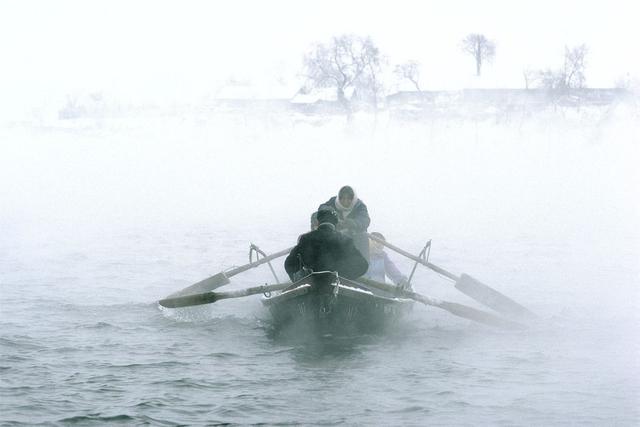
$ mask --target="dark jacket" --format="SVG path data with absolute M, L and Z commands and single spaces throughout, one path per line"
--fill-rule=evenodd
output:
M 341 232 L 352 238 L 356 247 L 368 262 L 369 256 L 369 242 L 367 234 L 367 229 L 370 223 L 370 219 L 366 205 L 359 199 L 357 199 L 355 205 L 346 217 L 343 216 L 344 212 L 337 208 L 336 203 L 337 196 L 334 196 L 325 203 L 321 204 L 319 208 L 326 206 L 333 208 L 338 214 L 339 219 L 338 228 Z
M 336 195 L 318 207 L 326 206 L 330 207 L 338 212 L 339 221 L 349 220 L 353 220 L 349 227 L 349 231 L 351 234 L 366 233 L 368 227 L 370 223 L 370 219 L 366 205 L 359 199 L 356 201 L 355 205 L 346 218 L 342 217 L 343 212 L 336 207 Z
M 336 271 L 341 276 L 351 279 L 355 279 L 361 276 L 367 271 L 368 263 L 356 248 L 352 239 L 335 230 L 334 225 L 327 223 L 323 223 L 315 230 L 300 236 L 297 243 L 285 260 L 285 269 L 292 281 L 298 278 L 296 274 L 304 267 L 312 272 L 327 271 Z

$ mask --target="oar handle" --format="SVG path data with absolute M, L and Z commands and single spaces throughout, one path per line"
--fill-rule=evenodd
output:
M 386 241 L 379 238 L 372 234 L 368 234 L 369 238 L 398 253 L 421 264 L 446 277 L 454 281 L 458 281 L 459 277 L 431 263 L 408 252 L 391 244 Z

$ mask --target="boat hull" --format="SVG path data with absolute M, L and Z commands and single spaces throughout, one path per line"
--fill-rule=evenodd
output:
M 395 323 L 410 310 L 413 304 L 411 300 L 396 298 L 391 295 L 385 295 L 348 280 L 338 278 L 332 273 L 315 273 L 299 281 L 278 294 L 263 298 L 263 304 L 268 307 L 273 319 L 274 326 L 279 329 L 286 328 L 299 329 L 303 331 L 336 334 L 370 333 L 382 330 Z

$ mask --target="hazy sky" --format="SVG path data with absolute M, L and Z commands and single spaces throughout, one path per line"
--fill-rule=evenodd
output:
M 314 41 L 322 41 L 346 32 L 372 36 L 392 65 L 412 58 L 422 62 L 422 86 L 426 89 L 457 88 L 475 86 L 523 87 L 522 70 L 526 67 L 540 68 L 561 66 L 564 46 L 585 43 L 589 46 L 587 84 L 592 87 L 612 86 L 620 76 L 640 76 L 638 11 L 633 0 L 581 1 L 538 0 L 534 1 L 335 1 L 311 2 L 282 0 L 274 1 L 46 1 L 4 0 L 0 5 L 1 98 L 8 104 L 33 102 L 74 92 L 100 91 L 131 99 L 188 99 L 215 90 L 230 77 L 253 79 L 263 85 L 272 84 L 279 76 L 290 82 L 300 71 L 302 55 Z M 482 82 L 475 81 L 473 60 L 460 52 L 459 41 L 469 32 L 480 32 L 497 42 L 496 61 L 486 66 Z

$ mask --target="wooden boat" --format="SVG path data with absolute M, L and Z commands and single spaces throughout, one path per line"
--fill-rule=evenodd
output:
M 279 281 L 269 261 L 289 253 L 290 248 L 268 256 L 252 243 L 250 250 L 250 262 L 245 265 L 216 274 L 158 301 L 160 306 L 171 309 L 215 303 L 220 300 L 264 294 L 263 304 L 269 308 L 276 327 L 296 326 L 331 333 L 354 333 L 377 331 L 395 322 L 410 310 L 414 301 L 444 310 L 456 316 L 494 327 L 505 329 L 523 329 L 527 326 L 519 322 L 455 302 L 444 301 L 405 289 L 360 277 L 357 282 L 339 276 L 334 272 L 315 272 L 293 283 L 283 283 L 267 284 L 239 290 L 220 292 L 214 290 L 229 283 L 230 277 L 268 262 L 277 283 Z M 428 268 L 453 281 L 456 289 L 505 316 L 519 320 L 535 320 L 537 316 L 524 307 L 496 290 L 466 274 L 457 276 L 428 261 L 425 255 L 429 242 L 417 257 L 373 235 L 368 236 L 388 248 Z M 253 252 L 263 257 L 252 261 Z
M 295 327 L 307 330 L 311 329 L 323 333 L 347 334 L 379 331 L 396 322 L 411 309 L 414 301 L 404 298 L 399 298 L 390 293 L 375 289 L 354 281 L 340 277 L 334 272 L 315 272 L 295 282 L 278 293 L 265 295 L 261 301 L 268 308 L 273 318 L 275 328 Z

